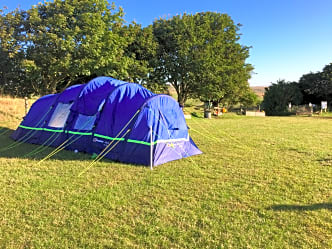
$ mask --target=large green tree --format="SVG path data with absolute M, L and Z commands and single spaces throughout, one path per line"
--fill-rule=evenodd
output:
M 166 90 L 166 85 L 162 85 L 158 84 L 150 77 L 150 73 L 153 71 L 153 67 L 152 63 L 148 63 L 156 56 L 157 43 L 154 38 L 153 34 L 153 30 L 151 25 L 147 27 L 143 28 L 137 23 L 134 22 L 130 24 L 122 27 L 120 34 L 127 39 L 127 45 L 125 48 L 125 55 L 129 58 L 130 62 L 130 66 L 128 69 L 129 78 L 127 80 L 131 82 L 135 82 L 139 83 L 143 85 L 147 88 L 155 92 L 162 92 Z
M 238 42 L 240 37 L 239 28 L 227 14 L 223 14 L 211 12 L 206 12 L 193 15 L 189 14 L 178 15 L 168 19 L 162 19 L 156 20 L 153 24 L 153 31 L 158 44 L 157 56 L 153 59 L 154 71 L 150 76 L 161 83 L 169 82 L 173 85 L 178 95 L 178 101 L 182 106 L 189 97 L 197 96 L 203 100 L 220 100 L 236 96 L 243 89 L 247 89 L 250 73 L 253 69 L 251 65 L 244 63 L 249 55 L 249 47 L 241 46 Z
M 121 9 L 117 11 L 114 5 L 109 5 L 107 0 L 67 0 L 65 1 L 59 0 L 36 5 L 27 11 L 28 16 L 25 23 L 26 36 L 26 60 L 24 66 L 29 74 L 29 78 L 34 80 L 30 83 L 35 91 L 41 94 L 56 92 L 60 88 L 65 88 L 80 77 L 84 77 L 93 74 L 102 74 L 111 75 L 115 77 L 125 77 L 127 73 L 126 68 L 128 64 L 127 58 L 123 56 L 124 52 L 123 45 L 126 40 L 115 31 L 121 27 L 123 22 Z
M 17 10 L 8 13 L 4 10 L 0 10 L 0 88 L 3 93 L 7 94 L 9 93 L 18 95 L 21 91 L 23 87 L 27 92 L 31 91 L 28 86 L 17 84 L 18 80 L 23 77 L 25 73 L 22 69 L 22 64 L 24 60 L 24 44 L 21 39 L 22 27 L 22 20 L 25 16 L 25 12 Z
M 24 95 L 31 93 L 38 94 L 45 94 L 60 91 L 72 84 L 85 82 L 91 78 L 101 74 L 124 80 L 146 83 L 148 73 L 152 70 L 148 62 L 155 52 L 156 46 L 153 36 L 151 27 L 143 29 L 140 25 L 133 23 L 127 26 L 124 24 L 122 8 L 117 9 L 114 4 L 109 4 L 108 0 L 55 0 L 41 3 L 26 11 L 16 11 L 8 13 L 0 12 L 0 54 L 1 60 L 0 79 L 3 87 L 8 93 Z

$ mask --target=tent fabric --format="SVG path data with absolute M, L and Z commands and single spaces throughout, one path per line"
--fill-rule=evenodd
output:
M 60 93 L 42 97 L 33 104 L 27 115 L 12 136 L 13 140 L 22 140 L 26 136 L 25 143 L 44 144 L 55 147 L 60 145 L 67 141 L 66 149 L 99 154 L 107 147 L 112 147 L 105 157 L 115 161 L 144 165 L 151 165 L 150 154 L 152 150 L 152 162 L 154 166 L 175 160 L 202 153 L 189 136 L 188 130 L 182 110 L 174 99 L 167 95 L 157 95 L 138 84 L 121 81 L 108 77 L 98 77 L 85 84 L 72 86 Z

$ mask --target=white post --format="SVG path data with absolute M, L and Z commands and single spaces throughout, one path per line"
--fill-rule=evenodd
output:
M 152 126 L 150 126 L 150 169 L 153 170 L 153 139 Z

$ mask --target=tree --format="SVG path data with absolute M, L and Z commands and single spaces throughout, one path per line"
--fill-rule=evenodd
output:
M 206 12 L 193 15 L 187 14 L 179 15 L 175 16 L 170 19 L 159 19 L 153 23 L 153 29 L 154 35 L 158 43 L 157 55 L 152 62 L 154 69 L 151 77 L 162 84 L 168 82 L 172 84 L 178 95 L 178 101 L 182 106 L 189 97 L 197 96 L 204 100 L 219 100 L 225 98 L 225 96 L 233 96 L 237 89 L 248 85 L 247 80 L 250 76 L 252 66 L 244 62 L 249 55 L 248 48 L 238 44 L 239 36 L 239 25 L 235 25 L 231 18 L 225 14 Z
M 321 73 L 309 73 L 302 76 L 299 81 L 299 87 L 303 95 L 303 102 L 307 104 L 311 102 L 312 103 L 316 103 L 316 104 L 320 102 L 319 96 L 318 96 L 320 91 L 321 91 L 320 87 L 320 83 L 323 79 Z
M 149 76 L 153 70 L 153 68 L 150 62 L 156 55 L 157 43 L 154 38 L 153 34 L 152 25 L 144 28 L 134 22 L 126 26 L 122 26 L 120 33 L 121 36 L 126 38 L 127 42 L 127 45 L 124 50 L 125 50 L 124 55 L 129 59 L 130 63 L 130 67 L 128 67 L 128 73 L 129 77 L 127 80 L 131 82 L 135 82 L 139 83 L 143 85 L 147 88 L 155 92 L 164 92 L 167 86 L 158 84 Z
M 56 0 L 53 2 L 46 2 L 33 7 L 27 11 L 28 16 L 24 25 L 26 32 L 26 59 L 24 64 L 26 72 L 29 72 L 29 78 L 34 80 L 30 83 L 35 91 L 41 94 L 52 93 L 67 87 L 79 78 L 88 76 L 94 74 L 98 75 L 105 74 L 120 78 L 128 76 L 126 70 L 127 62 L 127 58 L 123 56 L 124 52 L 123 46 L 125 39 L 115 32 L 123 23 L 121 8 L 117 12 L 114 5 L 109 5 L 107 0 L 68 0 L 64 1 Z
M 0 78 L 4 89 L 11 94 L 26 95 L 30 93 L 41 95 L 62 90 L 70 85 L 85 82 L 98 75 L 106 75 L 123 80 L 138 82 L 152 89 L 155 84 L 147 78 L 152 69 L 149 63 L 150 58 L 155 55 L 156 47 L 151 27 L 143 28 L 135 22 L 125 27 L 122 8 L 116 9 L 114 4 L 110 5 L 107 0 L 55 0 L 39 4 L 26 11 L 16 11 L 6 14 L 0 10 L 0 55 L 1 61 Z
M 297 105 L 301 103 L 303 98 L 297 82 L 287 82 L 284 80 L 280 80 L 276 83 L 273 83 L 270 87 L 266 88 L 264 99 L 262 104 L 265 111 L 267 115 L 282 115 L 288 112 L 287 108 L 290 101 L 293 105 Z
M 31 92 L 28 86 L 24 84 L 18 84 L 21 80 L 25 73 L 22 69 L 22 64 L 24 60 L 24 47 L 21 38 L 22 26 L 21 28 L 22 20 L 25 16 L 25 12 L 17 10 L 10 12 L 6 14 L 5 10 L 0 10 L 0 84 L 0 88 L 3 93 L 8 94 L 14 94 L 19 95 L 20 92 Z
M 245 98 L 251 91 L 248 83 L 253 67 L 245 62 L 249 55 L 249 47 L 243 46 L 238 43 L 240 36 L 238 33 L 241 24 L 235 25 L 228 15 L 216 15 L 216 13 L 206 13 L 209 15 L 203 17 L 203 23 L 209 25 L 206 27 L 203 26 L 203 33 L 210 29 L 214 35 L 210 38 L 209 42 L 201 52 L 202 57 L 199 63 L 200 71 L 196 76 L 196 82 L 197 86 L 195 92 L 198 97 L 204 101 L 211 101 L 225 105 L 229 105 L 237 103 Z
M 238 102 L 243 106 L 247 108 L 250 107 L 255 106 L 260 102 L 256 94 L 249 88 L 242 94 L 241 94 Z
M 321 87 L 322 91 L 320 95 L 319 95 L 322 99 L 320 100 L 324 100 L 328 101 L 329 105 L 332 106 L 332 63 L 330 63 L 323 68 L 322 75 L 323 81 L 321 81 Z
M 70 85 L 85 82 L 98 75 L 106 75 L 123 80 L 139 82 L 149 87 L 150 83 L 147 76 L 152 70 L 149 64 L 150 58 L 154 56 L 156 47 L 151 28 L 143 28 L 135 23 L 125 26 L 122 18 L 123 10 L 109 4 L 107 0 L 57 0 L 38 4 L 25 12 L 17 10 L 6 14 L 0 9 L 0 79 L 5 92 L 16 95 L 26 95 L 34 93 L 40 95 L 60 91 Z
M 322 72 L 312 73 L 306 74 L 301 77 L 299 81 L 299 86 L 304 97 L 303 98 L 304 103 L 310 103 L 320 104 L 323 99 L 331 103 L 332 99 L 332 64 L 328 64 L 323 68 Z

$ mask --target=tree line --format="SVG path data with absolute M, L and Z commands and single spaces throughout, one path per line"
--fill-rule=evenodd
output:
M 321 101 L 327 101 L 328 105 L 332 108 L 332 63 L 327 65 L 320 71 L 315 73 L 311 72 L 302 76 L 298 82 L 287 82 L 284 80 L 280 80 L 276 83 L 273 84 L 266 89 L 264 99 L 262 104 L 265 110 L 268 115 L 280 115 L 289 113 L 288 106 L 290 102 L 292 106 L 293 105 L 303 105 L 311 103 L 312 104 L 321 105 Z
M 139 83 L 156 92 L 164 91 L 167 83 L 173 85 L 177 93 L 179 103 L 183 106 L 188 98 L 199 98 L 204 101 L 212 101 L 225 104 L 243 103 L 249 104 L 255 101 L 254 93 L 250 90 L 248 82 L 254 67 L 246 62 L 250 47 L 239 44 L 241 24 L 235 24 L 229 15 L 212 12 L 177 15 L 168 19 L 160 18 L 145 28 L 134 22 L 126 24 L 123 10 L 105 0 L 56 0 L 37 4 L 28 10 L 17 9 L 10 12 L 0 8 L 0 88 L 2 93 L 18 96 L 43 95 L 58 92 L 73 84 L 84 83 L 97 76 L 105 75 L 126 81 Z

